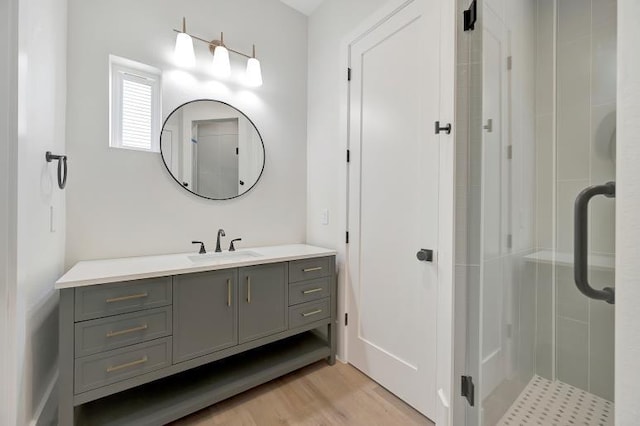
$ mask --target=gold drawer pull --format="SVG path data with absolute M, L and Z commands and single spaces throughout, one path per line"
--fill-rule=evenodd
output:
M 314 293 L 319 292 L 323 290 L 323 288 L 314 288 L 316 289 L 312 289 L 301 292 L 306 295 Z
M 324 311 L 321 310 L 323 309 L 319 309 L 311 312 L 300 314 L 304 317 L 307 317 L 318 314 Z
M 129 363 L 123 364 L 113 367 L 108 367 L 106 370 L 108 373 L 117 371 L 123 369 L 135 366 L 146 363 L 148 359 L 146 355 L 144 357 L 138 360 Z
M 323 269 L 320 265 L 320 267 L 316 267 L 303 269 L 303 272 L 308 273 L 306 272 L 310 272 L 319 271 Z
M 230 307 L 232 302 L 231 297 L 232 299 L 231 292 L 231 279 L 228 279 L 227 282 L 227 306 Z
M 118 297 L 106 299 L 106 303 L 111 303 L 129 300 L 141 298 L 148 297 L 148 293 L 143 293 L 126 296 Z
M 251 280 L 249 276 L 247 276 L 247 303 L 250 304 L 251 304 Z
M 106 337 L 114 337 L 139 331 L 142 331 L 148 329 L 148 325 L 144 323 L 144 325 L 132 328 L 119 331 L 109 331 L 106 335 Z

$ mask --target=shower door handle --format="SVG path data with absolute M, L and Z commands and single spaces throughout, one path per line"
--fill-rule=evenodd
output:
M 603 185 L 597 185 L 586 188 L 576 198 L 574 209 L 574 276 L 575 282 L 579 290 L 585 295 L 590 298 L 598 300 L 603 300 L 608 303 L 613 304 L 615 300 L 615 289 L 608 287 L 599 290 L 595 289 L 588 283 L 588 209 L 590 200 L 595 196 L 599 195 L 603 195 L 609 198 L 615 198 L 615 182 L 609 182 Z

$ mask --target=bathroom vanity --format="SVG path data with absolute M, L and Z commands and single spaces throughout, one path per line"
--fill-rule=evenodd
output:
M 335 363 L 336 321 L 335 251 L 305 245 L 288 245 L 210 254 L 180 254 L 80 262 L 57 281 L 56 288 L 60 290 L 59 425 L 157 425 L 167 423 L 314 362 L 325 359 L 331 364 Z

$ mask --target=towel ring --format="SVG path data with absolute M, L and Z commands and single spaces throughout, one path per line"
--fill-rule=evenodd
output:
M 47 162 L 51 162 L 54 160 L 58 160 L 57 175 L 58 185 L 60 189 L 64 189 L 66 185 L 67 177 L 68 173 L 67 160 L 67 155 L 57 155 L 53 154 L 49 151 L 47 151 L 45 157 Z

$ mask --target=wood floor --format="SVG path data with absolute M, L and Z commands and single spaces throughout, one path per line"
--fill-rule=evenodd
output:
M 433 426 L 433 423 L 353 367 L 339 362 L 332 366 L 322 361 L 200 411 L 173 423 L 172 426 L 250 425 L 262 426 L 283 425 L 304 425 L 311 426 L 330 425 L 369 426 L 422 425 Z

